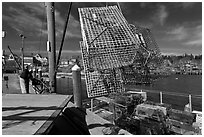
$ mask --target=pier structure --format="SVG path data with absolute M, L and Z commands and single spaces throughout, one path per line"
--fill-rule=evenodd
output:
M 72 70 L 73 82 L 74 105 L 69 105 L 68 103 L 72 96 L 49 95 L 45 96 L 28 95 L 28 99 L 23 95 L 17 97 L 5 95 L 4 97 L 4 104 L 3 109 L 4 113 L 3 117 L 4 127 L 4 133 L 7 134 L 13 133 L 20 134 L 55 134 L 70 133 L 66 128 L 71 129 L 71 133 L 86 134 L 89 132 L 93 134 L 109 134 L 108 131 L 111 131 L 106 127 L 115 127 L 115 121 L 111 123 L 101 119 L 91 112 L 82 110 L 81 84 L 80 67 L 74 66 Z M 127 24 L 125 20 L 124 21 L 125 26 L 121 26 L 115 22 L 117 19 L 113 22 L 107 17 L 105 12 L 102 12 L 99 17 L 94 13 L 96 9 L 82 9 L 88 12 L 87 17 L 81 17 L 80 20 L 86 19 L 92 22 L 96 23 L 95 25 L 103 26 L 97 35 L 91 34 L 91 39 L 85 40 L 86 32 L 81 44 L 83 59 L 86 70 L 85 74 L 88 93 L 88 97 L 93 97 L 107 95 L 112 92 L 123 91 L 123 86 L 121 83 L 121 73 L 116 69 L 133 64 L 136 54 L 135 50 L 133 52 L 129 49 L 137 50 L 137 39 L 130 41 L 126 39 L 120 38 L 120 34 L 117 32 L 124 31 L 132 37 L 131 31 L 124 29 Z M 151 104 L 140 104 L 136 107 L 135 120 L 142 119 L 141 129 L 148 124 L 150 126 L 143 129 L 148 129 L 150 134 L 155 133 L 150 130 L 153 123 L 144 123 L 152 119 L 161 125 L 163 124 L 161 119 L 154 119 L 161 115 L 160 111 L 156 117 L 151 113 L 158 110 L 158 108 Z M 172 115 L 169 117 L 175 120 L 169 121 L 176 125 L 180 125 L 184 127 L 189 126 L 189 120 L 191 125 L 193 115 L 191 114 L 192 108 L 191 96 L 190 94 L 189 99 L 190 112 L 184 114 L 180 111 L 173 110 L 169 113 L 176 114 L 176 118 Z M 50 57 L 51 55 L 51 66 L 55 65 L 53 57 L 55 61 L 55 53 L 52 52 L 55 47 L 53 47 L 55 41 L 55 37 L 48 37 L 48 52 L 51 52 Z M 49 68 L 50 84 L 52 93 L 56 91 L 56 78 L 55 67 L 52 69 Z M 124 107 L 125 106 L 101 96 L 98 100 L 114 104 L 113 107 L 113 120 L 116 120 L 116 106 Z M 118 42 L 121 44 L 127 44 L 130 52 L 125 53 L 123 51 L 125 47 L 119 47 L 114 42 Z M 47 3 L 47 10 L 53 14 L 48 16 L 53 16 L 54 7 L 53 3 Z M 108 41 L 109 43 L 103 43 L 101 48 L 100 38 L 101 36 L 106 39 L 112 38 L 114 41 Z M 185 124 L 179 123 L 174 119 L 178 120 L 181 115 L 184 116 L 189 117 L 190 120 L 182 119 Z M 163 98 L 163 93 L 160 91 L 160 104 L 159 108 L 164 107 Z M 106 51 L 107 45 L 111 43 L 113 42 L 114 50 L 112 53 L 111 48 Z M 129 60 L 122 60 L 120 55 L 127 57 Z M 113 31 L 108 31 L 107 37 L 102 35 L 109 29 Z M 104 55 L 104 58 L 100 58 L 97 54 Z M 91 107 L 94 106 L 93 98 L 91 101 Z M 10 125 L 17 124 L 19 126 L 7 127 Z M 6 112 L 14 110 L 11 115 Z M 117 10 L 113 5 L 111 10 Z M 82 27 L 82 32 L 87 30 Z M 179 130 L 181 134 L 186 132 Z M 129 134 L 127 131 L 121 134 Z M 101 10 L 107 11 L 106 7 Z M 140 115 L 139 111 L 145 112 Z M 26 100 L 22 100 L 21 97 L 26 98 Z M 120 49 L 122 52 L 115 52 Z M 21 127 L 22 131 L 16 128 Z M 55 19 L 51 17 L 47 17 L 53 20 Z M 127 55 L 131 52 L 131 57 Z M 17 100 L 19 104 L 15 104 L 16 100 Z M 51 104 L 46 100 L 51 100 Z M 19 107 L 19 105 L 24 105 L 23 107 Z M 116 14 L 121 17 L 120 13 Z M 109 27 L 114 24 L 113 28 Z M 53 27 L 53 23 L 49 25 Z M 53 29 L 50 33 L 54 33 Z M 100 49 L 99 51 L 95 51 L 96 49 Z M 94 111 L 92 107 L 90 111 Z M 101 19 L 104 24 L 101 24 Z M 51 112 L 48 115 L 47 111 Z M 7 101 L 12 100 L 11 103 Z M 148 110 L 151 110 L 150 114 Z M 45 117 L 46 113 L 48 117 Z M 111 15 L 111 17 L 115 17 Z M 20 120 L 27 120 L 23 121 Z

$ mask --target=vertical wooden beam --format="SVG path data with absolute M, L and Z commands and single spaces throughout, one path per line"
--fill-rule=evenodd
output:
M 55 16 L 54 12 L 55 12 L 54 6 L 54 2 L 46 2 L 45 4 L 47 11 L 47 21 L 48 37 L 48 43 L 47 41 L 49 48 L 48 52 L 49 62 L 49 81 L 50 89 L 51 91 L 49 92 L 53 93 L 56 92 L 56 75 L 55 71 L 56 65 L 56 51 L 55 34 Z

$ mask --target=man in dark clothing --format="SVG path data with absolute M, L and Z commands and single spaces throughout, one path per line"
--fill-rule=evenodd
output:
M 20 75 L 20 84 L 22 93 L 29 93 L 29 80 L 32 79 L 32 75 L 29 71 L 29 66 L 27 65 L 24 70 Z

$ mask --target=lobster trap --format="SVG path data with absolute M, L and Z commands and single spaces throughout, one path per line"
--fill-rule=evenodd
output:
M 136 56 L 136 52 L 138 48 L 138 42 L 131 30 L 127 22 L 117 7 L 118 6 L 107 6 L 109 7 L 86 8 L 79 8 L 79 13 L 81 26 L 82 38 L 85 43 L 87 52 L 89 54 L 88 59 L 89 59 L 90 67 L 95 70 L 100 70 L 118 68 L 129 65 L 133 63 Z
M 142 53 L 137 55 L 139 55 L 143 54 L 143 58 L 146 58 L 146 61 L 143 63 L 148 63 L 153 61 L 157 63 L 157 64 L 161 64 L 162 63 L 160 56 L 161 56 L 161 52 L 150 29 L 138 26 L 133 26 L 135 25 L 130 24 L 131 31 L 132 31 L 139 41 L 140 45 L 139 43 L 139 52 Z M 139 57 L 141 60 L 141 56 Z
M 88 97 L 95 97 L 100 96 L 107 95 L 113 92 L 122 92 L 124 89 L 123 85 L 121 82 L 121 75 L 118 74 L 121 74 L 118 69 L 108 69 L 99 71 L 97 70 L 90 70 L 89 63 L 88 55 L 87 50 L 85 44 L 82 44 L 85 42 L 80 42 L 81 52 L 82 52 L 82 56 L 84 67 L 85 76 L 87 91 Z
M 151 29 L 141 27 L 139 26 L 135 26 L 131 24 L 130 23 L 130 28 L 133 33 L 138 40 L 139 42 L 139 48 L 137 51 L 137 53 L 134 62 L 130 65 L 122 67 L 121 72 L 122 70 L 122 78 L 125 84 L 147 84 L 151 83 L 151 79 L 149 75 L 149 68 L 150 68 L 152 64 L 149 63 L 160 64 L 161 64 L 161 60 L 159 60 L 161 53 L 153 36 L 150 30 Z

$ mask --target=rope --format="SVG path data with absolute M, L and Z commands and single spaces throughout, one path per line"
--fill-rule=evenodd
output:
M 120 6 L 119 2 L 117 2 L 117 5 L 121 13 L 122 13 L 122 10 Z
M 57 61 L 56 68 L 55 72 L 57 72 L 57 68 L 58 70 L 61 55 L 61 53 L 64 41 L 67 28 L 70 14 L 71 13 L 72 1 L 69 6 L 67 15 L 65 24 L 63 33 L 63 37 L 62 38 L 60 47 Z

